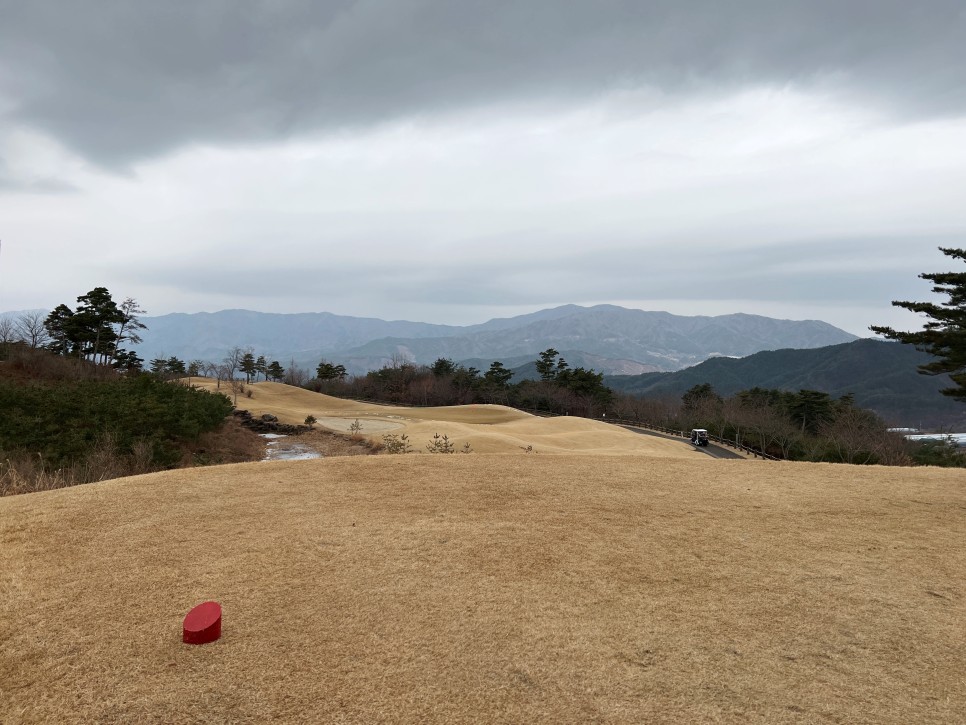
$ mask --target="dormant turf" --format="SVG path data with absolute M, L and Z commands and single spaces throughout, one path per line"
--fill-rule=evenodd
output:
M 961 471 L 669 458 L 652 455 L 522 455 L 378 456 L 235 465 L 170 472 L 0 499 L 0 722 L 775 722 L 962 723 L 966 710 L 966 489 Z M 191 607 L 210 598 L 224 607 L 223 637 L 212 645 L 192 646 L 181 643 L 181 620 Z

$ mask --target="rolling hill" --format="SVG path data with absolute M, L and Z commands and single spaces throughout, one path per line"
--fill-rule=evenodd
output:
M 694 385 L 710 383 L 719 394 L 727 396 L 752 387 L 773 388 L 788 390 L 810 389 L 826 392 L 836 397 L 851 393 L 860 407 L 871 409 L 892 424 L 912 427 L 935 426 L 966 427 L 966 406 L 940 394 L 939 390 L 951 384 L 947 376 L 927 376 L 916 373 L 916 366 L 928 361 L 931 357 L 906 345 L 869 339 L 808 350 L 787 349 L 761 352 L 740 359 L 715 358 L 684 370 L 668 373 L 650 373 L 634 376 L 605 376 L 605 384 L 619 392 L 649 396 L 679 396 Z
M 0 722 L 613 723 L 645 722 L 786 723 L 796 722 L 953 723 L 966 709 L 965 573 L 966 539 L 962 477 L 959 471 L 638 456 L 476 454 L 369 456 L 186 469 L 0 499 Z M 200 646 L 182 643 L 182 620 L 189 609 L 206 600 L 219 601 L 225 615 L 220 640 Z

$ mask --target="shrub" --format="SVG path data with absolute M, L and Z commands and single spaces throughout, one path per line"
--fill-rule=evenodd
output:
M 63 380 L 53 385 L 21 384 L 0 380 L 0 448 L 7 457 L 23 458 L 24 454 L 41 456 L 45 466 L 55 469 L 67 468 L 86 460 L 99 448 L 109 444 L 121 456 L 131 455 L 137 450 L 143 459 L 145 446 L 151 449 L 150 462 L 153 467 L 171 467 L 180 459 L 179 444 L 220 426 L 231 411 L 231 403 L 225 396 L 193 388 L 165 383 L 149 375 L 109 380 Z
M 455 445 L 452 441 L 450 441 L 447 435 L 440 436 L 440 434 L 436 433 L 431 441 L 427 444 L 426 448 L 430 453 L 451 454 L 456 452 Z
M 382 436 L 383 445 L 387 453 L 392 454 L 405 454 L 412 451 L 412 447 L 406 434 L 399 436 L 392 434 L 386 434 Z

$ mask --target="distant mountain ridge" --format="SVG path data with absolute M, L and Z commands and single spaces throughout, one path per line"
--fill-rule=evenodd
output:
M 455 360 L 505 360 L 534 355 L 550 347 L 596 363 L 591 366 L 600 372 L 627 372 L 636 368 L 675 371 L 715 356 L 744 356 L 767 349 L 820 347 L 853 340 L 857 337 L 819 320 L 791 321 L 744 314 L 690 317 L 604 305 L 589 307 L 566 305 L 516 317 L 500 318 L 465 327 L 342 316 L 326 313 L 275 314 L 236 310 L 213 313 L 176 314 L 144 319 L 148 327 L 138 351 L 145 358 L 174 355 L 184 359 L 220 360 L 232 346 L 251 347 L 268 358 L 314 366 L 322 357 L 345 365 L 354 375 L 378 368 L 395 358 L 426 365 L 443 356 Z
M 966 406 L 940 394 L 941 389 L 953 385 L 948 376 L 928 376 L 917 373 L 917 366 L 932 360 L 930 356 L 907 345 L 871 339 L 861 339 L 848 343 L 813 349 L 786 349 L 760 352 L 741 359 L 714 358 L 681 371 L 625 376 L 605 376 L 604 383 L 616 391 L 651 397 L 677 397 L 695 385 L 709 382 L 720 395 L 728 396 L 753 387 L 771 388 L 794 391 L 805 389 L 822 391 L 836 397 L 852 393 L 857 405 L 874 411 L 891 424 L 913 427 L 928 426 L 966 426 Z

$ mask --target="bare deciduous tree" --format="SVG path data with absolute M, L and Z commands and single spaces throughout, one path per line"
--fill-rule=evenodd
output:
M 309 371 L 299 366 L 293 358 L 290 362 L 290 364 L 284 375 L 283 382 L 286 384 L 298 387 L 302 387 L 309 381 Z
M 18 341 L 18 337 L 15 323 L 10 317 L 4 317 L 0 319 L 0 344 L 5 344 Z
M 227 379 L 233 379 L 236 370 L 240 368 L 241 362 L 245 354 L 245 350 L 237 346 L 236 346 L 231 349 L 223 360 L 224 364 L 228 371 Z
M 16 325 L 16 332 L 20 340 L 32 348 L 37 348 L 46 345 L 51 339 L 45 325 L 46 315 L 42 312 L 35 311 L 23 313 L 17 320 Z

